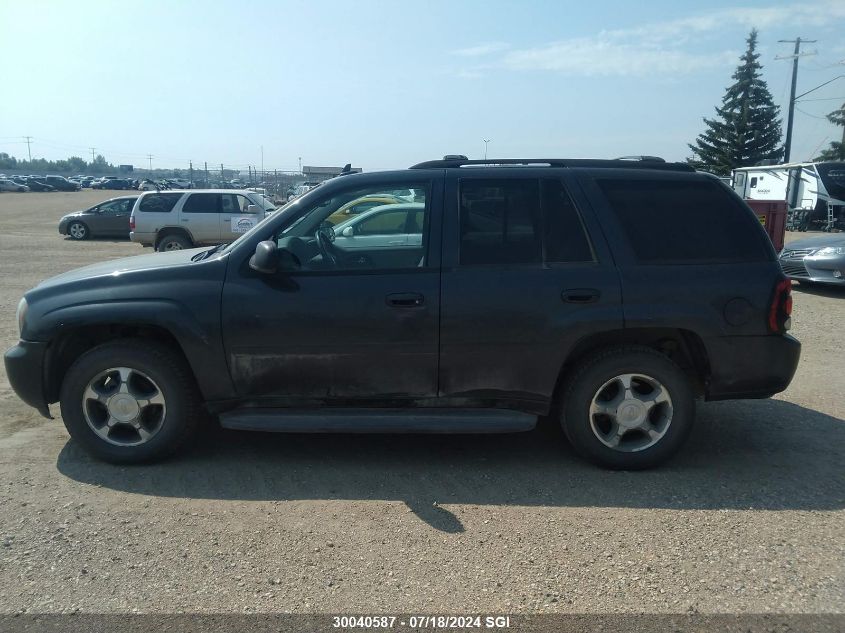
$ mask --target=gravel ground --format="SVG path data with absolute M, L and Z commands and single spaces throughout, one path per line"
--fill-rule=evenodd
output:
M 516 436 L 465 437 L 341 436 L 281 436 L 212 431 L 182 458 L 151 467 L 115 467 L 92 461 L 69 440 L 60 420 L 46 420 L 20 402 L 0 375 L 0 612 L 195 612 L 638 613 L 816 613 L 845 611 L 845 469 L 841 466 L 845 438 L 845 358 L 841 352 L 845 292 L 795 288 L 794 332 L 804 344 L 802 364 L 790 390 L 770 400 L 700 404 L 698 425 L 683 454 L 661 470 L 641 473 L 602 472 L 576 459 L 554 427 Z M 23 292 L 44 278 L 87 263 L 142 252 L 141 247 L 119 239 L 73 243 L 55 232 L 59 215 L 119 194 L 89 191 L 63 194 L 0 194 L 0 339 L 10 346 L 16 340 L 15 307 Z

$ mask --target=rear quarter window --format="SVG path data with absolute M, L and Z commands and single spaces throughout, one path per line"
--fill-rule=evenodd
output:
M 140 212 L 146 212 L 169 213 L 183 194 L 179 193 L 158 193 L 147 195 L 142 197 L 138 207 Z
M 766 247 L 761 227 L 753 216 L 735 196 L 718 183 L 707 180 L 638 179 L 598 179 L 597 184 L 604 194 L 638 262 L 644 264 L 660 264 L 741 263 L 768 261 L 772 256 Z

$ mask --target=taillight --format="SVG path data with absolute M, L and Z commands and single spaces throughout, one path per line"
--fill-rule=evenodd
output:
M 129 221 L 129 227 L 131 231 L 135 231 L 135 219 L 134 215 L 131 215 Z
M 791 295 L 792 284 L 790 280 L 785 279 L 778 282 L 775 287 L 771 304 L 769 309 L 768 322 L 769 331 L 773 333 L 783 333 L 789 330 L 791 326 L 792 298 Z

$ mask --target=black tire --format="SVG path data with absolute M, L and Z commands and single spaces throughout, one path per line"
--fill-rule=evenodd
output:
M 73 221 L 68 225 L 67 234 L 71 239 L 79 241 L 87 240 L 90 236 L 90 230 L 84 222 L 78 221 Z
M 182 234 L 176 233 L 165 233 L 160 239 L 156 246 L 156 250 L 159 252 L 164 252 L 172 250 L 178 250 L 191 248 L 194 246 L 189 239 Z
M 83 354 L 69 369 L 63 380 L 60 396 L 61 414 L 65 425 L 72 438 L 91 454 L 104 461 L 121 464 L 150 462 L 164 459 L 178 450 L 195 434 L 202 416 L 200 397 L 191 372 L 184 359 L 157 342 L 145 340 L 104 343 Z M 83 396 L 90 382 L 107 370 L 116 367 L 126 367 L 141 372 L 150 378 L 160 390 L 165 402 L 165 407 L 159 429 L 146 442 L 132 446 L 112 444 L 98 435 L 88 422 L 83 407 Z
M 562 413 L 561 424 L 564 432 L 574 449 L 583 457 L 605 468 L 623 470 L 639 470 L 654 467 L 666 461 L 678 451 L 691 433 L 695 415 L 694 393 L 684 372 L 668 357 L 650 348 L 639 346 L 622 346 L 603 350 L 588 358 L 570 377 L 564 389 L 560 408 Z M 601 415 L 591 420 L 590 407 L 603 385 L 624 374 L 641 374 L 655 380 L 668 391 L 671 402 L 671 416 L 663 435 L 654 444 L 638 450 L 631 450 L 631 443 L 627 444 L 629 452 L 607 446 L 597 435 L 593 423 L 601 429 Z M 622 441 L 629 437 L 647 444 L 649 439 L 635 429 L 632 433 L 626 431 Z

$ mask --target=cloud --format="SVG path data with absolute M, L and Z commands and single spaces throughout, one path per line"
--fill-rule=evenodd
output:
M 723 8 L 687 17 L 628 28 L 603 31 L 591 36 L 571 38 L 522 49 L 512 49 L 506 44 L 497 41 L 453 52 L 466 58 L 487 57 L 483 62 L 461 70 L 459 76 L 476 77 L 491 69 L 505 69 L 517 71 L 553 71 L 571 75 L 592 76 L 644 76 L 657 74 L 677 75 L 726 66 L 736 61 L 740 53 L 736 51 L 699 50 L 703 36 L 723 31 L 728 27 L 746 29 L 789 25 L 795 27 L 828 27 L 835 21 L 845 18 L 845 3 L 840 0 L 825 0 L 820 2 L 777 6 Z
M 452 54 L 461 57 L 481 57 L 504 51 L 509 48 L 509 44 L 502 42 L 489 42 L 478 45 L 452 51 Z
M 697 54 L 651 44 L 628 42 L 603 34 L 595 38 L 575 38 L 535 48 L 515 51 L 505 56 L 500 62 L 503 67 L 513 70 L 542 70 L 563 72 L 567 74 L 591 76 L 669 74 L 682 74 L 724 65 L 737 58 L 737 53 L 728 51 L 708 54 Z

